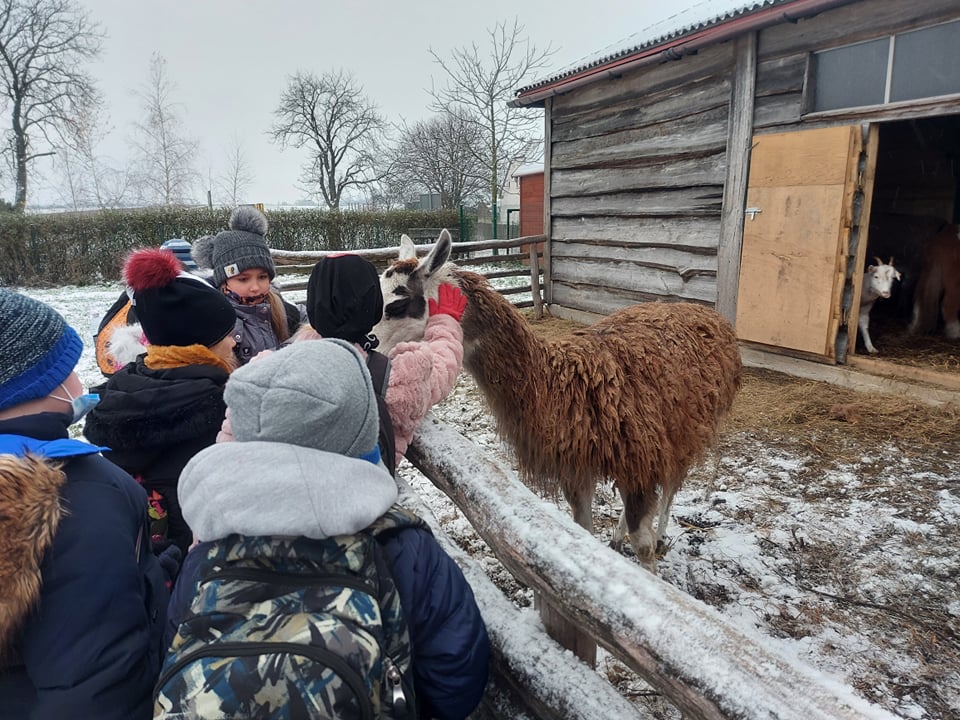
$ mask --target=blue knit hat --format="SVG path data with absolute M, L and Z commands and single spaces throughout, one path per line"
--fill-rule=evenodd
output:
M 0 410 L 46 397 L 64 381 L 77 366 L 83 348 L 81 338 L 66 322 L 63 317 L 46 304 L 10 290 L 0 288 Z
M 162 249 L 172 251 L 177 258 L 188 272 L 197 272 L 199 269 L 191 254 L 192 248 L 191 243 L 184 239 L 180 238 L 172 238 L 163 243 L 160 247 Z

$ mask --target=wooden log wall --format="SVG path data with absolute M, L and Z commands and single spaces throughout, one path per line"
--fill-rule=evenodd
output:
M 732 49 L 726 44 L 697 56 L 594 84 L 553 99 L 549 113 L 551 213 L 550 275 L 552 303 L 579 310 L 606 313 L 633 303 L 657 299 L 684 300 L 713 304 L 716 300 L 717 251 L 726 161 Z

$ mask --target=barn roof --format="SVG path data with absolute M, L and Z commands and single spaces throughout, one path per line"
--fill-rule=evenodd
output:
M 550 76 L 517 90 L 511 104 L 524 106 L 538 104 L 546 97 L 580 85 L 607 77 L 605 70 L 616 68 L 622 72 L 622 66 L 640 59 L 658 61 L 678 58 L 713 42 L 719 42 L 766 25 L 795 21 L 799 18 L 857 0 L 758 0 L 746 3 L 742 0 L 703 0 L 688 8 L 668 17 L 618 42 L 588 56 Z M 753 17 L 754 22 L 744 22 Z

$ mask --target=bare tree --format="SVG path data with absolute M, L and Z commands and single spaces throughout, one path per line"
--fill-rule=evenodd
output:
M 537 130 L 539 119 L 538 114 L 508 105 L 518 87 L 536 71 L 544 68 L 553 51 L 549 46 L 541 52 L 523 36 L 524 27 L 515 19 L 511 27 L 503 22 L 488 30 L 489 46 L 483 50 L 475 43 L 470 46 L 454 50 L 449 57 L 441 57 L 431 49 L 430 53 L 447 75 L 447 86 L 431 90 L 436 110 L 450 111 L 473 122 L 484 135 L 483 152 L 480 158 L 485 167 L 491 206 L 496 209 L 500 193 L 506 182 L 511 162 L 524 162 L 536 156 L 541 142 Z
M 182 133 L 182 107 L 172 99 L 176 85 L 167 77 L 167 60 L 155 52 L 151 58 L 148 82 L 138 91 L 144 113 L 144 120 L 134 124 L 137 136 L 135 142 L 139 151 L 141 164 L 141 183 L 150 200 L 169 205 L 189 201 L 199 176 L 195 164 L 198 153 L 198 143 Z
M 439 116 L 401 128 L 399 140 L 395 149 L 394 176 L 401 179 L 408 186 L 412 185 L 440 195 L 442 208 L 455 208 L 467 201 L 482 195 L 487 184 L 485 164 L 480 160 L 484 154 L 484 136 L 479 125 L 470 119 L 448 109 Z
M 74 124 L 74 119 L 87 108 L 100 102 L 92 79 L 83 70 L 84 63 L 97 56 L 101 48 L 102 33 L 98 25 L 90 20 L 88 13 L 69 0 L 0 0 L 0 89 L 3 93 L 5 110 L 10 114 L 11 150 L 15 176 L 15 209 L 23 212 L 28 198 L 28 168 L 35 159 L 52 154 L 64 132 Z M 37 146 L 41 138 L 46 147 Z
M 291 77 L 275 112 L 278 120 L 272 129 L 273 138 L 282 145 L 308 149 L 308 160 L 301 180 L 310 188 L 316 187 L 328 208 L 339 209 L 345 191 L 352 189 L 361 190 L 378 182 L 385 174 L 380 151 L 386 125 L 375 104 L 366 98 L 361 87 L 349 73 L 340 70 L 317 77 L 313 74 L 299 72 Z
M 74 124 L 64 136 L 62 146 L 56 157 L 56 164 L 62 175 L 62 193 L 66 202 L 76 208 L 94 206 L 101 209 L 115 207 L 123 203 L 131 189 L 130 170 L 113 166 L 110 160 L 99 152 L 100 143 L 112 130 L 105 117 L 100 106 L 91 106 L 74 117 Z
M 232 207 L 239 205 L 243 201 L 243 197 L 255 177 L 248 161 L 244 144 L 239 135 L 234 135 L 231 144 L 225 150 L 226 165 L 218 178 L 217 186 L 225 205 Z

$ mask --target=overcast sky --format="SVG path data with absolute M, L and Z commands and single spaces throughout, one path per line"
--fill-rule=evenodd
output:
M 297 186 L 304 155 L 296 149 L 281 150 L 266 134 L 288 76 L 299 70 L 320 74 L 340 67 L 350 71 L 390 122 L 415 121 L 429 116 L 431 81 L 443 83 L 443 72 L 428 53 L 431 48 L 440 55 L 475 42 L 485 48 L 488 30 L 498 22 L 519 19 L 532 43 L 541 48 L 551 45 L 555 50 L 547 75 L 689 7 L 710 4 L 697 0 L 600 0 L 575 4 L 554 0 L 487 0 L 481 3 L 432 0 L 349 0 L 342 2 L 307 0 L 78 0 L 107 33 L 100 59 L 90 69 L 104 95 L 113 128 L 102 149 L 119 165 L 126 159 L 132 133 L 130 126 L 140 110 L 135 94 L 148 80 L 151 53 L 158 52 L 167 59 L 168 78 L 176 84 L 174 98 L 181 104 L 187 133 L 200 142 L 199 170 L 216 178 L 227 164 L 226 153 L 235 134 L 241 138 L 254 177 L 248 200 L 272 205 L 302 198 Z M 54 195 L 48 186 L 34 201 L 50 201 Z

